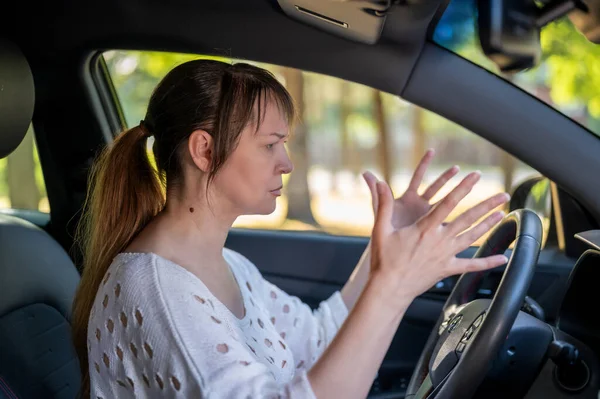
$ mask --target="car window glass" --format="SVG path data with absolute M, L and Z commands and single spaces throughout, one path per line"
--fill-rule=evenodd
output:
M 339 235 L 368 236 L 372 227 L 373 215 L 369 191 L 361 176 L 362 171 L 371 170 L 379 177 L 388 179 L 396 195 L 402 193 L 407 187 L 414 169 L 427 148 L 436 148 L 436 155 L 424 182 L 422 190 L 445 170 L 457 163 L 461 168 L 460 174 L 434 198 L 434 203 L 452 189 L 467 172 L 482 170 L 482 180 L 463 201 L 450 218 L 490 196 L 504 190 L 511 191 L 516 184 L 530 177 L 540 175 L 537 171 L 466 129 L 439 116 L 402 100 L 397 97 L 362 85 L 332 77 L 264 63 L 253 63 L 271 71 L 290 90 L 296 101 L 303 97 L 302 130 L 296 130 L 288 145 L 295 168 L 292 174 L 284 177 L 284 195 L 278 199 L 278 204 L 274 214 L 263 216 L 241 216 L 233 227 L 284 230 L 318 231 Z M 186 54 L 132 51 L 108 51 L 104 56 L 128 125 L 135 126 L 144 118 L 148 100 L 152 90 L 167 72 L 179 63 L 198 58 L 215 58 L 231 62 L 235 60 Z
M 577 30 L 566 16 L 546 25 L 541 32 L 542 57 L 540 64 L 530 69 L 510 75 L 502 75 L 494 63 L 484 55 L 477 36 L 476 17 L 476 2 L 472 0 L 452 0 L 435 28 L 433 36 L 434 42 L 452 51 L 466 59 L 509 81 L 598 135 L 600 135 L 600 64 L 600 46 L 589 41 Z
M 48 213 L 50 210 L 42 171 L 37 150 L 33 128 L 31 125 L 25 137 L 16 150 L 12 152 L 9 156 L 0 160 L 0 209 L 18 209 L 33 210 Z

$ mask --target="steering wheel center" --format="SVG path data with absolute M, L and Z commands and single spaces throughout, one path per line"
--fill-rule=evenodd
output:
M 475 289 L 485 274 L 481 272 L 463 274 L 456 283 L 444 306 L 438 321 L 425 346 L 407 389 L 406 397 L 412 399 L 435 398 L 439 399 L 472 398 L 488 371 L 489 367 L 508 335 L 518 315 L 534 273 L 541 246 L 542 226 L 539 216 L 531 210 L 521 209 L 512 212 L 491 232 L 486 241 L 478 250 L 474 257 L 483 257 L 504 252 L 514 240 L 515 245 L 498 287 L 492 300 L 474 298 Z
M 484 321 L 485 315 L 492 300 L 486 299 L 478 299 L 460 308 L 459 312 L 443 322 L 438 330 L 438 339 L 432 355 L 429 367 L 430 369 L 430 377 L 434 386 L 439 385 L 458 363 L 462 355 L 468 350 L 470 343 L 474 341 L 476 335 Z

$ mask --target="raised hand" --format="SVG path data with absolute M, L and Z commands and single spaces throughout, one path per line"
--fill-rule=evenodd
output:
M 429 211 L 433 205 L 429 203 L 433 197 L 440 191 L 449 180 L 457 174 L 459 170 L 458 166 L 454 166 L 448 169 L 441 175 L 421 194 L 417 193 L 425 174 L 434 156 L 434 150 L 428 150 L 422 158 L 411 179 L 409 186 L 403 195 L 394 200 L 392 223 L 395 228 L 399 228 L 413 224 L 415 222 Z M 373 210 L 375 215 L 377 212 L 378 204 L 376 192 L 376 185 L 379 180 L 371 172 L 366 172 L 362 175 L 371 192 Z
M 480 173 L 475 172 L 468 175 L 444 198 L 434 207 L 413 223 L 407 226 L 397 227 L 394 221 L 395 202 L 390 188 L 385 182 L 377 181 L 374 201 L 378 204 L 372 236 L 371 262 L 370 277 L 383 281 L 390 289 L 385 291 L 394 293 L 395 299 L 405 301 L 414 299 L 439 281 L 449 276 L 497 267 L 507 262 L 505 255 L 496 255 L 484 258 L 464 259 L 456 258 L 457 254 L 466 249 L 501 220 L 504 214 L 500 211 L 493 213 L 470 229 L 474 223 L 493 209 L 507 202 L 509 197 L 506 193 L 497 194 L 471 208 L 446 225 L 442 223 L 465 196 L 469 193 L 480 178 Z

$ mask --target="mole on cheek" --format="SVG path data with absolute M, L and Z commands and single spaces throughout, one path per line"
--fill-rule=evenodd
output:
M 192 207 L 190 207 L 189 210 L 192 214 L 194 212 L 194 208 Z

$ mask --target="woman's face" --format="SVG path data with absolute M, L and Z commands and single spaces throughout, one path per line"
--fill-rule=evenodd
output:
M 241 134 L 239 144 L 229 157 L 215 177 L 213 184 L 216 199 L 227 198 L 233 208 L 233 212 L 243 215 L 254 214 L 270 214 L 275 210 L 277 197 L 281 196 L 282 180 L 282 175 L 289 173 L 294 169 L 285 145 L 289 132 L 288 123 L 274 102 L 268 102 L 259 131 L 253 124 L 245 128 Z

